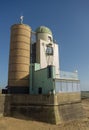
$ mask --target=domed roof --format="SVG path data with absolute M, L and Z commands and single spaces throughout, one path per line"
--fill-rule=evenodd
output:
M 41 26 L 36 29 L 36 33 L 47 33 L 52 35 L 52 31 L 47 27 L 43 26 Z

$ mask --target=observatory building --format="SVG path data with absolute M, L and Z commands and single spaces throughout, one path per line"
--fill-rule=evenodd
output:
M 27 25 L 20 23 L 22 24 L 18 24 L 12 25 L 11 30 L 10 49 L 9 63 L 8 80 L 8 93 L 18 93 L 41 94 L 53 94 L 65 92 L 65 93 L 70 92 L 79 92 L 80 90 L 80 82 L 78 78 L 78 72 L 76 71 L 71 73 L 69 72 L 64 72 L 60 70 L 59 55 L 59 49 L 58 45 L 54 40 L 52 32 L 48 27 L 42 26 L 41 26 L 36 29 L 34 34 L 32 32 L 31 29 L 31 27 Z M 34 35 L 35 39 L 35 40 L 32 41 L 32 39 L 33 35 Z
M 36 34 L 36 41 L 32 43 L 32 62 L 30 68 L 30 94 L 52 94 L 63 93 L 71 92 L 71 93 L 75 92 L 79 92 L 80 90 L 80 83 L 78 78 L 78 74 L 77 71 L 72 73 L 68 72 L 66 72 L 60 71 L 59 54 L 59 50 L 58 45 L 54 40 L 52 32 L 50 29 L 44 26 L 41 26 L 37 28 L 35 32 Z
M 78 73 L 77 71 L 71 72 L 65 72 L 60 70 L 59 49 L 59 45 L 55 42 L 52 31 L 47 27 L 43 26 L 38 27 L 35 31 L 36 32 L 33 32 L 30 26 L 25 24 L 23 24 L 23 19 L 21 16 L 21 23 L 19 24 L 15 24 L 11 26 L 10 50 L 9 59 L 8 82 L 7 89 L 2 91 L 8 94 L 7 95 L 5 101 L 7 101 L 6 104 L 9 103 L 7 111 L 8 110 L 10 114 L 14 114 L 16 110 L 16 112 L 21 112 L 30 116 L 30 117 L 52 123 L 54 123 L 58 124 L 64 121 L 76 119 L 83 117 L 81 102 L 80 81 L 78 77 Z M 39 115 L 40 112 L 40 117 Z

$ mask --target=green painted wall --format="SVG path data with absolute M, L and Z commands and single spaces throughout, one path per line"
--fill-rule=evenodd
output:
M 35 71 L 34 78 L 34 90 L 35 94 L 38 94 L 38 90 L 40 86 L 42 89 L 42 93 L 44 94 L 48 94 L 51 89 L 52 91 L 53 87 L 53 79 L 52 78 L 48 78 L 47 75 L 47 69 L 43 69 L 41 70 Z
M 48 72 L 47 68 L 41 69 L 37 69 L 41 67 L 37 64 L 34 64 L 33 67 L 33 71 L 29 71 L 31 72 L 30 75 L 31 73 L 30 82 L 30 94 L 38 94 L 38 89 L 41 88 L 42 88 L 42 94 L 47 94 L 51 92 L 49 91 L 53 92 L 54 88 L 54 83 L 53 78 L 55 78 L 55 68 L 56 67 L 52 66 L 52 77 L 50 78 L 48 78 Z

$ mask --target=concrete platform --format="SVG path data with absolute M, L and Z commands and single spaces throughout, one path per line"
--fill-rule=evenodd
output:
M 80 119 L 85 117 L 84 111 L 81 104 L 81 99 L 78 93 L 76 94 L 73 93 L 73 97 L 70 99 L 71 96 L 63 94 L 63 98 L 61 93 L 61 95 L 24 95 L 4 94 L 6 95 L 0 94 L 0 115 L 6 116 L 10 116 L 19 118 L 23 117 L 21 115 L 25 116 L 31 120 L 37 120 L 43 122 L 51 123 L 54 124 L 58 124 L 69 121 Z M 65 97 L 67 98 L 64 98 Z

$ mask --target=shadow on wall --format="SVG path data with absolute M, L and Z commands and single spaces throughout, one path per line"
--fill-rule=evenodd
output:
M 7 86 L 7 93 L 12 94 L 28 94 L 29 92 L 29 75 L 25 76 L 24 78 L 17 80 L 9 80 L 9 84 L 10 86 Z M 13 86 L 11 86 L 11 85 L 12 85 Z
M 0 105 L 1 110 L 0 111 L 1 113 L 3 109 L 4 116 L 10 116 L 16 118 L 28 120 L 44 122 L 48 123 L 57 124 L 67 121 L 77 120 L 78 119 L 82 119 L 86 117 L 85 112 L 83 110 L 81 102 L 82 101 L 69 103 L 60 104 L 56 105 L 56 97 L 53 95 L 37 95 L 19 94 L 9 94 L 3 95 L 3 93 L 0 99 L 1 100 Z
M 56 124 L 55 116 L 54 105 L 47 105 L 49 101 L 49 104 L 54 102 L 54 96 L 46 95 L 45 96 L 41 95 L 26 95 L 10 94 L 11 95 L 6 94 L 4 98 L 5 98 L 4 105 L 4 116 L 8 116 L 21 119 L 30 120 L 39 121 L 43 122 Z
M 10 115 L 11 111 L 10 113 L 11 107 L 11 97 L 12 99 L 11 95 L 6 94 L 2 94 L 4 99 L 4 110 L 3 115 L 6 116 L 10 116 L 11 114 Z

